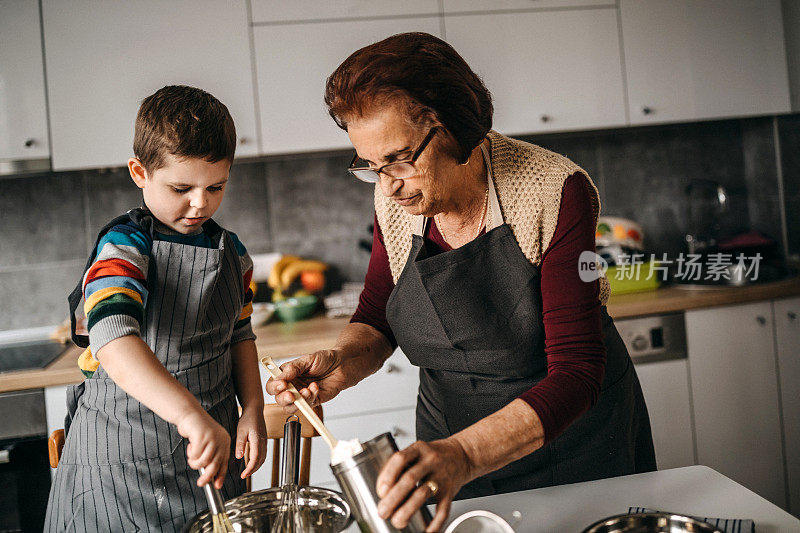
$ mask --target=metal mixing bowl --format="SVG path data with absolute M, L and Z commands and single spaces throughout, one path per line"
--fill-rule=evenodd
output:
M 337 533 L 347 528 L 352 520 L 349 506 L 339 492 L 322 488 L 302 486 L 297 489 L 297 502 L 305 524 L 304 531 L 312 533 Z M 225 508 L 236 533 L 250 532 L 269 533 L 272 523 L 281 511 L 283 497 L 282 488 L 273 488 L 247 493 L 225 502 Z M 183 529 L 184 533 L 213 533 L 213 526 L 209 512 L 204 512 L 193 518 Z
M 707 533 L 722 533 L 722 531 L 707 523 L 699 521 L 689 517 L 666 513 L 635 513 L 633 514 L 624 514 L 608 517 L 589 526 L 583 533 L 615 533 L 619 532 L 634 533 L 682 533 L 686 532 Z

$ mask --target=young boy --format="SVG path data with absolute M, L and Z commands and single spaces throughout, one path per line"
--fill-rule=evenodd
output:
M 45 531 L 179 531 L 188 520 L 208 507 L 201 485 L 212 481 L 226 500 L 244 492 L 244 479 L 263 463 L 266 452 L 263 400 L 250 318 L 252 261 L 237 237 L 210 220 L 223 199 L 236 144 L 235 127 L 226 107 L 207 92 L 186 86 L 166 86 L 144 100 L 135 121 L 134 156 L 127 162 L 132 179 L 143 192 L 144 206 L 115 219 L 102 230 L 81 284 L 70 299 L 73 314 L 83 292 L 90 344 L 78 362 L 87 379 L 69 392 L 66 440 L 49 498 Z M 246 443 L 251 447 L 246 465 L 241 461 Z M 191 469 L 205 469 L 199 477 Z M 239 417 L 236 398 L 243 408 Z

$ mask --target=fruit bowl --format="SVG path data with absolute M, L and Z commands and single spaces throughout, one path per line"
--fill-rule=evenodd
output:
M 308 317 L 316 310 L 319 301 L 316 296 L 311 295 L 307 296 L 292 297 L 281 300 L 274 303 L 276 314 L 281 321 L 288 323 L 298 321 Z

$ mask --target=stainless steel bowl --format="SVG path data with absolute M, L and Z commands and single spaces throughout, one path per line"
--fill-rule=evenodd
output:
M 297 501 L 305 526 L 304 531 L 315 533 L 337 533 L 347 528 L 352 520 L 349 506 L 339 492 L 322 488 L 302 486 L 298 488 Z M 247 493 L 225 502 L 225 508 L 236 533 L 253 532 L 269 532 L 274 520 L 281 511 L 283 494 L 281 488 L 273 488 Z M 204 512 L 192 519 L 184 528 L 184 533 L 213 533 L 213 526 L 209 512 Z
M 705 533 L 722 533 L 722 531 L 707 523 L 684 516 L 666 513 L 636 513 L 632 514 L 624 514 L 608 517 L 589 526 L 583 533 L 614 533 L 618 532 L 635 533 L 655 533 L 659 532 L 676 533 L 690 532 Z

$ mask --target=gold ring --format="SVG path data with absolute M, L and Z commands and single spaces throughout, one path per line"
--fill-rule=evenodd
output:
M 436 495 L 439 489 L 438 485 L 435 481 L 431 480 L 426 480 L 425 484 L 428 488 L 430 492 L 431 497 L 432 496 Z

